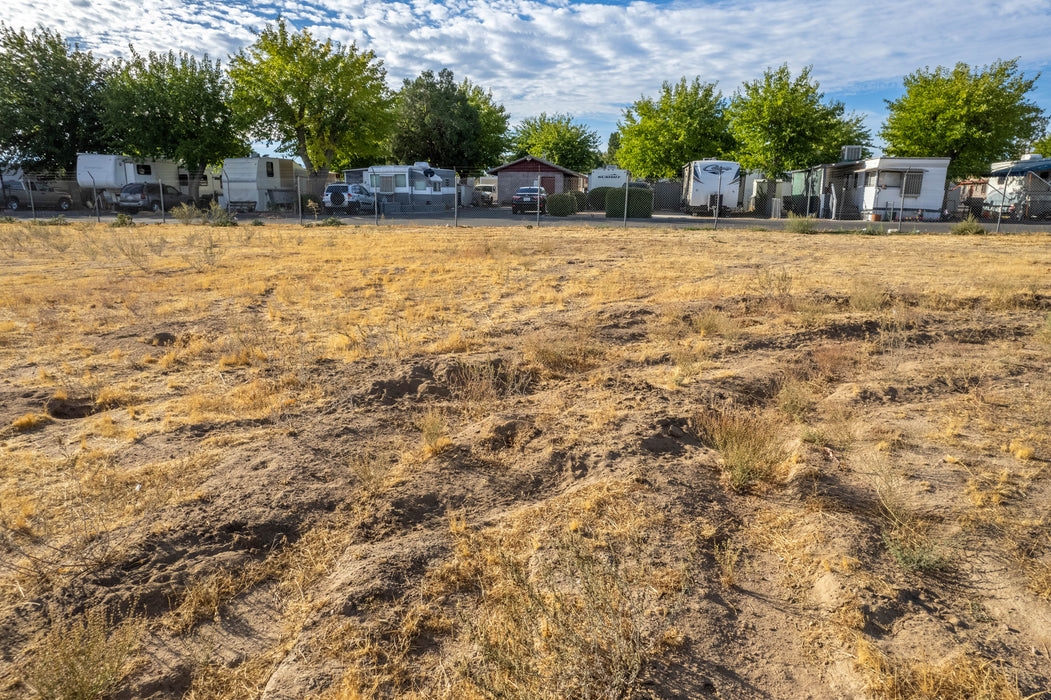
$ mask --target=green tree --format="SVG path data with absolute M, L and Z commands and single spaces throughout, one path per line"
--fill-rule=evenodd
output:
M 220 165 L 225 158 L 246 155 L 248 146 L 238 134 L 229 104 L 230 88 L 225 74 L 218 61 L 212 62 L 206 57 L 199 59 L 183 52 L 162 54 L 151 52 L 145 58 L 131 49 L 131 59 L 117 62 L 102 97 L 106 135 L 114 149 L 130 155 L 167 158 L 177 162 L 189 171 L 189 194 L 196 199 L 201 176 L 209 165 Z
M 532 155 L 569 169 L 581 172 L 588 172 L 600 162 L 598 151 L 599 137 L 595 131 L 583 125 L 574 123 L 573 118 L 567 114 L 556 114 L 550 117 L 544 112 L 538 116 L 525 119 L 514 131 L 511 137 L 512 157 L 517 158 Z
M 731 99 L 727 112 L 730 122 L 730 131 L 737 143 L 732 156 L 747 169 L 757 169 L 772 177 L 782 176 L 787 171 L 839 160 L 841 147 L 849 144 L 868 145 L 871 137 L 860 115 L 846 114 L 843 104 L 837 101 L 824 102 L 817 82 L 810 78 L 811 67 L 804 68 L 798 77 L 793 78 L 786 63 L 778 68 L 766 70 L 762 78 L 743 84 Z
M 474 165 L 479 159 L 478 145 L 481 132 L 481 122 L 479 112 L 456 83 L 452 70 L 443 69 L 436 77 L 432 71 L 425 71 L 413 80 L 406 79 L 395 106 L 393 131 L 390 139 L 391 153 L 396 161 L 407 163 L 425 161 L 437 166 L 456 167 L 462 170 Z
M 879 134 L 886 141 L 886 155 L 908 157 L 951 157 L 948 173 L 950 179 L 979 175 L 987 172 L 991 162 L 1017 157 L 1043 130 L 1043 112 L 1025 97 L 1032 91 L 1039 76 L 1028 78 L 1018 69 L 1018 59 L 998 61 L 987 67 L 972 70 L 967 64 L 959 63 L 953 68 L 921 69 L 904 78 L 905 94 L 896 100 L 887 101 L 889 115 Z
M 603 165 L 619 166 L 618 154 L 621 147 L 621 136 L 619 131 L 615 131 L 610 134 L 607 143 L 607 149 L 603 156 Z
M 1043 134 L 1043 137 L 1032 142 L 1028 150 L 1028 152 L 1039 154 L 1045 158 L 1051 158 L 1051 132 Z
M 733 143 L 726 114 L 726 102 L 714 83 L 702 83 L 698 77 L 689 82 L 684 78 L 677 83 L 664 82 L 657 98 L 643 97 L 624 110 L 620 131 L 619 164 L 638 177 L 676 177 L 685 163 L 707 157 L 723 156 L 732 149 Z
M 299 156 L 308 171 L 324 177 L 333 168 L 366 164 L 381 157 L 390 126 L 391 99 L 381 61 L 370 51 L 359 51 L 354 44 L 345 47 L 330 40 L 323 42 L 314 39 L 308 31 L 290 32 L 284 19 L 279 18 L 276 26 L 268 25 L 258 33 L 255 43 L 231 57 L 229 73 L 233 85 L 232 105 L 253 138 L 277 143 L 280 152 Z
M 465 79 L 460 86 L 460 90 L 466 95 L 469 102 L 478 111 L 481 129 L 477 142 L 478 158 L 474 168 L 480 170 L 499 164 L 501 157 L 508 148 L 508 128 L 509 116 L 504 106 L 495 102 L 491 92 Z
M 0 161 L 3 165 L 73 171 L 78 152 L 98 151 L 103 147 L 99 95 L 105 81 L 105 66 L 90 53 L 81 51 L 75 44 L 71 46 L 57 33 L 45 28 L 35 28 L 28 34 L 0 23 Z

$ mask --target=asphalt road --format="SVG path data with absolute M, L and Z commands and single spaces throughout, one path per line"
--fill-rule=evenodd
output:
M 454 220 L 453 212 L 406 214 L 382 216 L 377 220 L 374 215 L 340 215 L 336 217 L 347 225 L 366 225 L 461 226 L 535 226 L 543 227 L 572 225 L 613 228 L 625 226 L 624 220 L 607 218 L 600 212 L 583 212 L 572 216 L 559 218 L 543 215 L 538 221 L 535 214 L 512 215 L 509 207 L 479 208 L 462 208 Z M 787 220 L 734 217 L 719 218 L 692 216 L 677 212 L 657 212 L 650 218 L 626 220 L 626 227 L 652 227 L 682 229 L 717 229 L 784 230 Z M 815 220 L 815 228 L 820 231 L 898 232 L 898 222 L 876 222 Z M 1001 233 L 1029 234 L 1051 232 L 1051 221 L 1035 221 L 1031 223 L 1000 222 Z M 299 216 L 273 212 L 247 214 L 241 213 L 235 217 L 242 224 L 258 218 L 267 223 L 292 225 L 300 223 Z M 906 221 L 900 229 L 907 233 L 946 233 L 952 228 L 953 222 Z M 161 214 L 144 212 L 133 216 L 136 223 L 149 224 L 178 223 L 170 214 L 162 218 Z M 62 213 L 70 221 L 96 221 L 96 212 L 87 210 L 75 210 Z M 1 210 L 0 216 L 10 216 L 18 220 L 33 220 L 32 212 Z M 58 211 L 38 211 L 35 218 L 43 220 L 60 215 Z M 316 223 L 324 220 L 327 216 L 306 214 L 302 223 Z M 99 214 L 98 221 L 109 222 L 115 219 L 116 213 L 105 211 Z M 990 233 L 996 230 L 996 220 L 982 220 L 982 224 Z

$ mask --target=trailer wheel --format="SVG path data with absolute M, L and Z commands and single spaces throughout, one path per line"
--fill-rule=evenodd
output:
M 6 203 L 6 207 L 11 210 L 15 211 L 19 210 L 20 206 L 20 202 L 17 198 L 11 197 Z
M 72 205 L 71 200 L 63 198 L 59 200 L 58 205 L 58 209 L 62 211 L 69 211 Z

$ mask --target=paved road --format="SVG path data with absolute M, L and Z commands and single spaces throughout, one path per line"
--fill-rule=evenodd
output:
M 748 229 L 784 230 L 787 219 L 778 220 L 732 217 L 718 219 L 686 215 L 678 212 L 658 212 L 648 219 L 628 219 L 627 227 L 654 227 L 684 229 Z M 461 226 L 538 226 L 537 217 L 533 215 L 512 215 L 508 207 L 476 208 L 462 208 L 454 221 Z M 339 219 L 348 225 L 380 225 L 453 226 L 454 220 L 453 212 L 436 214 L 424 213 L 380 217 L 378 221 L 371 215 L 340 215 Z M 579 225 L 607 228 L 622 227 L 622 219 L 607 219 L 602 212 L 584 212 L 568 217 L 560 218 L 541 216 L 539 222 L 540 227 Z M 899 229 L 898 222 L 877 222 L 816 220 L 815 227 L 822 231 L 874 231 L 895 232 Z M 1004 233 L 1051 233 L 1051 221 L 1028 224 L 1002 222 L 999 230 Z M 241 224 L 259 218 L 268 223 L 297 224 L 300 220 L 297 216 L 274 213 L 242 214 L 236 217 Z M 913 222 L 907 221 L 902 228 L 905 232 L 944 233 L 950 230 L 952 222 Z M 178 223 L 169 213 L 163 220 L 160 214 L 143 213 L 134 216 L 135 222 L 147 224 Z M 70 221 L 96 221 L 96 213 L 85 210 L 75 210 L 62 214 Z M 12 212 L 4 210 L 0 214 L 22 220 L 32 220 L 33 214 L 26 211 Z M 39 211 L 36 218 L 43 220 L 58 215 L 56 211 Z M 102 212 L 98 217 L 103 223 L 115 219 L 114 212 Z M 997 223 L 993 220 L 981 222 L 989 232 L 994 231 Z M 315 222 L 314 216 L 308 215 L 302 219 L 305 224 Z M 318 222 L 326 217 L 318 216 Z

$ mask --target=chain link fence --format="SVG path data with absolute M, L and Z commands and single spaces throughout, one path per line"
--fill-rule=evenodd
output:
M 354 207 L 331 207 L 322 200 L 330 180 L 296 178 L 295 189 L 265 199 L 237 215 L 242 219 L 277 217 L 317 224 L 335 218 L 344 223 L 479 225 L 515 224 L 541 226 L 568 224 L 614 225 L 673 219 L 687 225 L 691 219 L 785 219 L 791 215 L 835 222 L 954 222 L 973 217 L 991 230 L 1002 225 L 1048 225 L 1051 220 L 1051 158 L 1033 162 L 1020 161 L 993 175 L 944 184 L 915 172 L 845 173 L 841 176 L 817 178 L 801 172 L 781 181 L 752 176 L 743 177 L 736 202 L 715 197 L 702 208 L 686 206 L 683 179 L 632 181 L 628 186 L 588 189 L 586 176 L 533 160 L 491 175 L 477 168 L 420 168 L 416 166 L 381 166 L 404 169 L 405 179 L 362 168 L 337 175 L 339 183 L 361 183 L 370 194 Z M 118 191 L 98 191 L 65 174 L 3 172 L 0 215 L 21 218 L 47 218 L 64 215 L 111 219 L 121 210 Z M 126 208 L 137 219 L 167 221 L 172 208 L 191 199 L 188 178 L 182 174 L 174 183 L 162 182 L 153 195 L 156 205 Z M 223 180 L 213 173 L 202 178 L 194 205 L 203 209 L 216 206 L 230 207 L 223 197 Z

